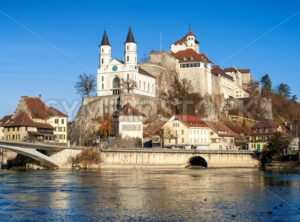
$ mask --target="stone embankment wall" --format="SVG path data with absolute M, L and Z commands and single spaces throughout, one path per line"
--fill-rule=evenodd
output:
M 218 151 L 210 153 L 202 152 L 173 151 L 118 151 L 114 150 L 112 151 L 105 151 L 101 152 L 101 168 L 126 167 L 143 168 L 147 167 L 170 168 L 183 168 L 188 166 L 191 159 L 196 156 L 199 156 L 205 159 L 208 165 L 208 168 L 240 167 L 259 167 L 259 161 L 253 157 L 252 153 L 218 152 Z

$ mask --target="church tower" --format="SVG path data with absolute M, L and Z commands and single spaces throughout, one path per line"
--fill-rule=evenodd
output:
M 137 65 L 137 59 L 136 44 L 131 28 L 129 28 L 127 36 L 125 43 L 125 48 L 124 57 L 125 64 L 132 65 Z
M 104 32 L 101 43 L 99 47 L 99 68 L 101 68 L 109 64 L 111 60 L 112 57 L 111 52 L 111 45 L 110 45 L 108 37 L 106 31 L 104 31 Z

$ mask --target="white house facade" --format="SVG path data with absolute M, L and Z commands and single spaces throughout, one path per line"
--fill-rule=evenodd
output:
M 143 114 L 139 112 L 136 108 L 133 107 L 128 103 L 124 105 L 120 111 L 116 111 L 114 115 L 114 125 L 115 135 L 120 137 L 123 138 L 136 138 L 143 139 Z

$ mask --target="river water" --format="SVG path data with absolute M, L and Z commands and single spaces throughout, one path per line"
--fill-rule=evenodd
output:
M 278 221 L 300 221 L 300 172 L 281 173 L 277 172 L 264 172 L 257 169 L 193 169 L 171 170 L 139 170 L 129 169 L 117 170 L 104 170 L 97 172 L 67 171 L 35 171 L 29 172 L 7 171 L 0 171 L 0 221 L 133 221 Z

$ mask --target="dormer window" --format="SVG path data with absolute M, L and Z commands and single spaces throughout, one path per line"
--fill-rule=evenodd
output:
M 187 58 L 185 57 L 182 59 L 185 61 L 187 61 Z
M 192 57 L 191 55 L 190 60 L 194 60 L 193 55 Z

